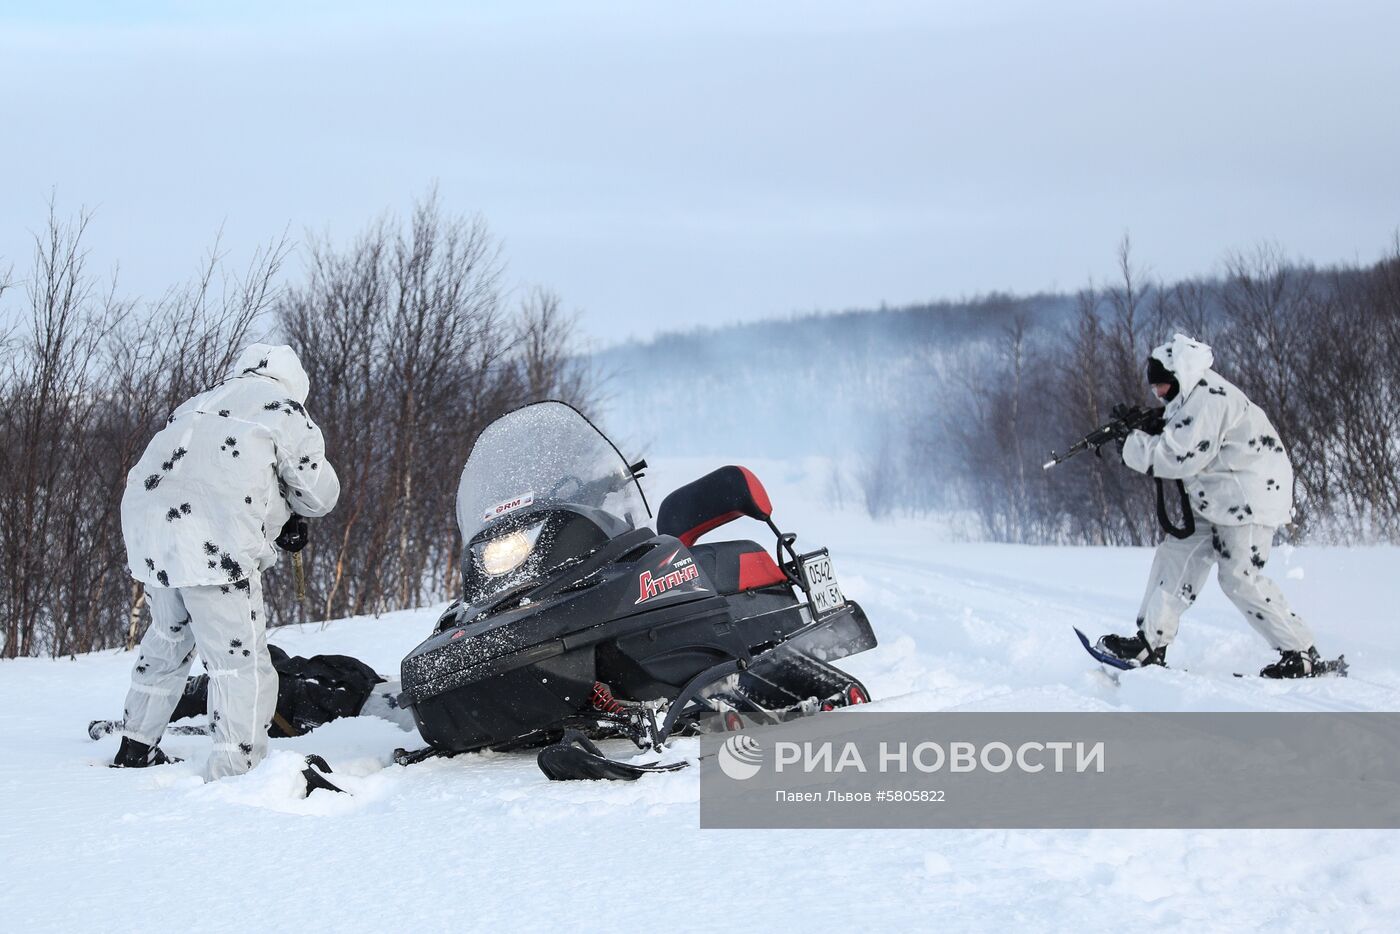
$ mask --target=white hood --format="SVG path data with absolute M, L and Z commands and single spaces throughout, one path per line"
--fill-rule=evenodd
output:
M 1176 376 L 1180 389 L 1180 398 L 1188 395 L 1213 365 L 1213 352 L 1209 346 L 1186 335 L 1177 332 L 1171 340 L 1155 348 L 1151 355 Z
M 290 397 L 300 404 L 305 404 L 309 391 L 309 380 L 295 352 L 290 346 L 256 343 L 251 345 L 241 353 L 229 374 L 230 378 L 250 374 L 268 377 L 282 383 Z

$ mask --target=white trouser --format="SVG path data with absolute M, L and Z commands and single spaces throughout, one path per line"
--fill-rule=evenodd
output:
M 148 745 L 158 744 L 184 687 L 186 677 L 197 648 L 209 676 L 208 710 L 215 743 L 204 774 L 211 780 L 248 771 L 266 756 L 269 729 L 277 700 L 277 675 L 267 649 L 260 575 L 237 584 L 149 589 L 152 622 L 141 641 L 124 712 L 124 736 Z
M 1290 609 L 1277 585 L 1262 573 L 1269 556 L 1275 528 L 1261 525 L 1223 526 L 1201 521 L 1198 516 L 1196 532 L 1185 540 L 1168 537 L 1157 547 L 1147 588 L 1139 614 L 1138 626 L 1152 648 L 1171 643 L 1177 633 L 1180 617 L 1201 592 L 1213 564 L 1219 564 L 1218 579 L 1222 590 L 1252 625 L 1274 648 L 1281 650 L 1305 650 L 1315 644 L 1313 634 L 1303 620 Z

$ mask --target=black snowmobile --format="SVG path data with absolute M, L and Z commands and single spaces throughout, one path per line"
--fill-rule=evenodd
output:
M 798 554 L 795 534 L 781 532 L 771 519 L 772 505 L 759 479 L 744 467 L 726 466 L 672 492 L 660 505 L 653 532 L 650 509 L 638 482 L 646 462 L 630 464 L 591 422 L 566 403 L 542 402 L 518 409 L 486 427 L 473 447 L 460 480 L 457 510 L 463 541 L 464 594 L 441 616 L 432 635 L 403 659 L 401 704 L 410 708 L 429 749 L 395 754 L 402 765 L 435 755 L 551 744 L 540 753 L 540 766 L 552 778 L 633 778 L 645 771 L 678 766 L 633 766 L 604 759 L 589 739 L 627 737 L 642 748 L 658 749 L 672 735 L 778 721 L 869 700 L 865 687 L 830 662 L 877 645 L 863 610 L 840 593 L 826 549 Z M 773 555 L 752 540 L 696 544 L 699 537 L 743 515 L 765 522 L 777 536 Z

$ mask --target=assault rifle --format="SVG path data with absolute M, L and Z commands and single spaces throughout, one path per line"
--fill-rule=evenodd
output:
M 1111 442 L 1125 440 L 1133 430 L 1142 430 L 1150 434 L 1161 434 L 1165 424 L 1162 408 L 1118 404 L 1112 408 L 1110 421 L 1094 429 L 1073 445 L 1063 455 L 1052 452 L 1051 459 L 1042 466 L 1047 470 L 1090 448 L 1099 456 L 1101 447 Z M 1194 517 L 1183 480 L 1173 480 L 1177 487 L 1183 521 L 1181 526 L 1174 525 L 1169 517 L 1165 501 L 1163 479 L 1154 477 L 1157 513 L 1160 526 L 1168 534 L 1179 539 L 1189 538 L 1195 531 Z
M 1111 420 L 1091 431 L 1073 445 L 1063 455 L 1052 451 L 1050 460 L 1043 465 L 1043 469 L 1047 470 L 1091 448 L 1099 457 L 1101 448 L 1112 441 L 1125 439 L 1134 430 L 1143 430 L 1151 434 L 1160 434 L 1163 424 L 1163 409 L 1118 404 L 1111 411 Z

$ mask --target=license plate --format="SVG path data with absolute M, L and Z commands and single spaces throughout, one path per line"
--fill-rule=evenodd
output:
M 828 553 L 824 551 L 802 557 L 802 575 L 806 582 L 812 608 L 816 615 L 820 617 L 839 609 L 845 604 L 845 600 L 832 568 L 832 563 Z

